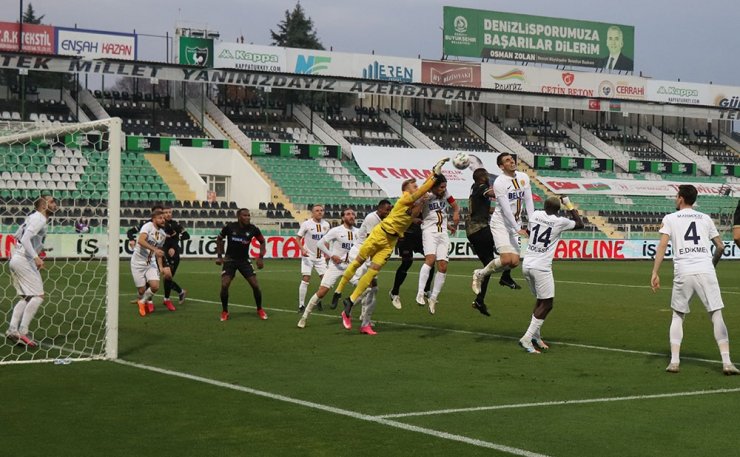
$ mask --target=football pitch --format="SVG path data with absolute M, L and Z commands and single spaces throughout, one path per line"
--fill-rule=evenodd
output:
M 187 301 L 174 312 L 165 311 L 158 293 L 155 313 L 139 318 L 127 262 L 121 262 L 120 360 L 0 366 L 0 435 L 6 455 L 45 456 L 408 456 L 660 456 L 734 455 L 740 446 L 735 418 L 740 398 L 740 376 L 724 377 L 709 318 L 697 300 L 685 322 L 680 374 L 666 374 L 672 264 L 666 260 L 661 271 L 663 289 L 654 295 L 648 287 L 652 262 L 555 262 L 556 304 L 541 331 L 551 350 L 539 355 L 526 354 L 516 343 L 529 324 L 534 299 L 517 269 L 513 277 L 526 288 L 510 291 L 492 280 L 487 301 L 492 317 L 486 317 L 471 308 L 470 273 L 479 264 L 471 261 L 452 261 L 435 316 L 414 302 L 420 262 L 416 261 L 401 291 L 403 310 L 393 309 L 387 296 L 398 262 L 391 261 L 379 275 L 380 289 L 375 317 L 377 336 L 360 335 L 356 310 L 353 331 L 343 330 L 338 309 L 312 313 L 305 330 L 296 328 L 299 262 L 270 260 L 258 275 L 269 320 L 258 320 L 250 287 L 238 276 L 230 289 L 230 321 L 220 323 L 219 268 L 211 261 L 185 259 L 175 279 L 189 291 Z M 740 262 L 720 262 L 718 272 L 734 360 L 740 363 Z M 4 330 L 14 297 L 5 295 L 2 304 Z M 308 296 L 316 290 L 319 281 L 313 277 Z M 67 306 L 92 306 L 84 300 Z

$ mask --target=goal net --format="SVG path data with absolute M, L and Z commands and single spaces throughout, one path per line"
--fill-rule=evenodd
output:
M 61 364 L 72 360 L 117 358 L 118 321 L 121 137 L 120 118 L 85 123 L 61 125 L 7 122 L 0 123 L 0 298 L 0 338 L 0 364 L 54 361 Z M 46 221 L 46 234 L 39 257 L 44 261 L 40 273 L 44 296 L 41 304 L 28 298 L 28 278 L 36 275 L 34 260 L 25 259 L 11 261 L 20 244 L 16 237 L 24 232 L 27 219 L 34 211 L 37 199 L 47 200 L 52 195 L 58 208 Z

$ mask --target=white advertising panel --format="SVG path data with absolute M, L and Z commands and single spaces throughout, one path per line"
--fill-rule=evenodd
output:
M 77 56 L 91 59 L 100 58 L 106 58 L 128 60 L 137 60 L 137 35 L 131 34 L 64 28 L 56 27 L 57 55 Z
M 288 64 L 288 72 L 300 74 L 322 75 L 404 82 L 421 82 L 421 60 L 397 57 L 392 57 L 368 54 L 358 54 L 285 48 Z
M 658 240 L 634 239 L 630 240 L 612 239 L 597 240 L 591 239 L 560 239 L 555 250 L 555 259 L 620 260 L 653 259 L 657 250 Z M 107 256 L 107 236 L 102 234 L 96 235 L 52 234 L 46 238 L 45 246 L 54 248 L 44 256 L 50 259 L 58 258 L 101 259 Z M 296 259 L 301 257 L 301 250 L 294 236 L 275 235 L 266 237 L 266 259 Z M 194 235 L 190 239 L 181 243 L 182 254 L 184 258 L 216 258 L 216 236 Z M 449 256 L 454 259 L 477 258 L 467 238 L 454 237 L 450 239 Z M 0 233 L 0 259 L 7 259 L 11 254 L 15 239 L 11 234 Z M 740 260 L 740 249 L 731 242 L 725 241 L 723 260 Z M 128 240 L 125 235 L 120 235 L 119 250 L 122 259 L 130 258 L 132 251 Z M 254 258 L 259 254 L 259 246 L 256 240 L 252 240 L 250 255 Z M 217 278 L 221 269 L 213 264 L 212 274 Z M 672 257 L 671 249 L 669 244 L 667 258 Z
M 445 157 L 453 157 L 460 151 L 415 149 L 368 146 L 353 146 L 352 150 L 355 159 L 363 171 L 367 175 L 391 197 L 398 197 L 401 193 L 401 185 L 405 179 L 416 178 L 420 184 L 431 173 L 431 169 L 437 161 Z M 455 199 L 468 199 L 473 181 L 472 176 L 474 170 L 482 167 L 487 169 L 489 173 L 499 174 L 500 170 L 496 163 L 498 153 L 474 152 L 469 154 L 471 161 L 469 168 L 462 170 L 457 169 L 449 162 L 443 167 L 443 173 L 448 182 L 447 189 Z
M 648 95 L 647 96 L 648 100 L 652 101 L 675 104 L 702 105 L 712 105 L 709 91 L 710 85 L 706 84 L 689 83 L 669 81 L 653 80 L 649 80 L 647 86 Z
M 278 72 L 282 73 L 292 71 L 292 69 L 288 69 L 286 53 L 285 48 L 269 46 L 262 46 L 238 43 L 214 42 L 214 68 L 231 68 L 244 70 L 259 71 Z
M 566 71 L 544 68 L 534 68 L 525 66 L 507 65 L 483 63 L 481 67 L 481 83 L 483 88 L 499 90 L 591 97 L 641 100 L 645 99 L 647 79 L 628 75 L 617 75 L 589 72 Z
M 548 189 L 557 194 L 586 194 L 655 196 L 675 197 L 678 190 L 678 186 L 685 183 L 681 182 L 661 181 L 628 180 L 606 179 L 576 178 L 545 177 L 537 177 Z M 693 183 L 700 195 L 722 195 L 729 187 L 733 193 L 740 194 L 740 185 L 736 184 L 706 183 Z

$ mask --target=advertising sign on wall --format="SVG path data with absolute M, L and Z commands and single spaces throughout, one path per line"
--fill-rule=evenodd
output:
M 341 158 L 341 147 L 336 145 L 304 144 L 277 142 L 266 142 L 252 141 L 252 155 L 257 156 L 270 156 L 293 157 L 304 159 L 329 157 L 332 158 Z
M 213 58 L 214 48 L 214 44 L 212 39 L 198 38 L 179 36 L 179 58 L 178 62 L 182 65 L 188 65 L 208 68 L 213 67 L 214 57 Z
M 632 71 L 634 67 L 634 26 L 527 15 L 444 6 L 443 51 L 445 55 L 532 62 Z
M 705 84 L 689 83 L 669 81 L 653 80 L 647 81 L 647 96 L 648 100 L 666 103 L 677 104 L 700 105 L 712 105 L 712 101 L 709 92 L 710 86 Z
M 288 48 L 285 49 L 288 65 L 288 71 L 300 74 L 323 75 L 412 83 L 421 81 L 421 60 L 413 59 L 366 54 L 344 53 Z
M 3 51 L 25 52 L 41 54 L 54 54 L 56 49 L 55 45 L 54 28 L 51 26 L 31 24 L 23 24 L 22 33 L 22 40 L 20 38 L 20 23 L 0 22 L 0 50 Z M 22 50 L 20 45 L 22 41 Z
M 125 60 L 137 60 L 137 36 L 133 34 L 55 27 L 56 36 L 57 54 L 62 55 L 82 57 L 91 59 L 106 58 Z
M 137 152 L 169 152 L 171 146 L 200 147 L 206 148 L 229 149 L 229 140 L 206 138 L 186 138 L 164 137 L 140 136 L 128 135 L 126 138 L 126 150 Z
M 423 60 L 421 64 L 421 69 L 422 73 L 421 82 L 426 84 L 456 86 L 481 87 L 481 68 L 480 64 L 470 63 L 439 61 Z
M 269 46 L 261 46 L 239 43 L 216 42 L 213 46 L 214 56 L 213 60 L 214 64 L 214 68 L 234 68 L 243 70 L 277 72 L 283 73 L 288 72 L 287 57 L 284 48 Z
M 613 171 L 613 159 L 603 159 L 588 157 L 545 156 L 535 155 L 535 169 L 570 170 L 576 169 L 579 170 L 588 170 L 602 172 L 609 172 Z
M 647 172 L 659 174 L 671 174 L 696 176 L 696 164 L 692 163 L 685 163 L 639 160 L 629 160 L 629 173 L 640 173 Z
M 577 178 L 541 177 L 538 179 L 552 192 L 558 194 L 594 194 L 615 195 L 619 196 L 632 195 L 675 197 L 679 186 L 683 182 L 632 180 Z M 721 195 L 729 188 L 731 192 L 740 192 L 740 184 L 704 183 L 693 183 L 698 191 L 699 195 Z

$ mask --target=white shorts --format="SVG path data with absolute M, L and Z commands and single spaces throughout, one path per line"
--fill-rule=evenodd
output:
M 322 278 L 320 285 L 321 287 L 332 288 L 336 283 L 343 275 L 348 265 L 347 263 L 342 263 L 338 265 L 334 264 L 334 262 L 330 262 L 327 268 L 325 273 Z
M 30 260 L 22 256 L 13 256 L 10 261 L 9 265 L 13 283 L 19 296 L 27 297 L 28 296 L 39 296 L 44 295 L 43 285 L 40 273 L 33 260 Z
M 448 261 L 449 236 L 446 230 L 444 232 L 422 231 L 422 238 L 424 255 L 435 255 L 437 260 Z
M 540 300 L 554 298 L 555 294 L 555 285 L 552 270 L 547 271 L 532 269 L 523 266 L 522 272 L 528 284 L 533 295 Z
M 671 303 L 671 308 L 681 313 L 690 313 L 689 304 L 695 293 L 709 312 L 724 308 L 716 273 L 701 273 L 678 276 L 674 276 Z
M 159 270 L 155 263 L 142 264 L 131 262 L 131 271 L 135 287 L 139 288 L 147 286 L 148 282 L 153 281 L 160 281 Z
M 310 276 L 314 268 L 316 270 L 317 274 L 321 276 L 325 274 L 327 269 L 327 261 L 323 256 L 319 258 L 311 257 L 302 257 L 301 266 L 301 274 L 305 276 Z
M 510 233 L 503 224 L 498 224 L 490 226 L 495 246 L 495 247 L 499 254 L 510 253 L 514 253 L 518 254 L 520 250 L 518 236 Z

